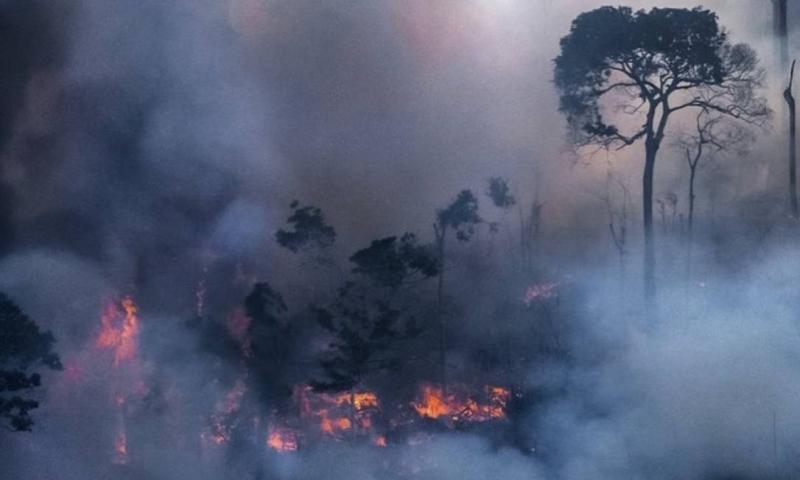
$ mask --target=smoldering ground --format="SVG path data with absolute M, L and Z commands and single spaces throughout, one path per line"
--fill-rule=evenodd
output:
M 700 198 L 697 242 L 688 278 L 683 243 L 662 234 L 660 323 L 646 325 L 638 298 L 638 211 L 634 205 L 625 277 L 619 281 L 616 254 L 609 239 L 603 194 L 608 167 L 636 193 L 641 156 L 636 149 L 589 159 L 566 153 L 550 62 L 574 16 L 600 3 L 488 1 L 446 2 L 168 2 L 85 1 L 62 3 L 0 1 L 4 27 L 0 207 L 0 287 L 57 337 L 66 372 L 49 374 L 34 433 L 2 436 L 1 466 L 17 478 L 102 478 L 108 474 L 108 439 L 120 420 L 107 406 L 114 378 L 85 367 L 103 362 L 91 346 L 104 300 L 135 291 L 141 307 L 144 376 L 177 396 L 165 405 L 149 405 L 152 420 L 128 426 L 130 442 L 140 445 L 134 478 L 239 478 L 259 470 L 265 478 L 404 478 L 759 478 L 795 475 L 799 427 L 793 406 L 798 387 L 793 380 L 798 356 L 795 233 L 778 226 L 783 223 L 781 123 L 762 133 L 748 157 L 719 159 L 725 177 L 715 201 Z M 238 367 L 208 352 L 192 333 L 180 327 L 194 307 L 197 283 L 205 277 L 212 310 L 240 304 L 248 289 L 232 280 L 239 273 L 276 284 L 294 304 L 322 289 L 330 273 L 305 274 L 294 258 L 278 250 L 271 236 L 283 223 L 293 198 L 322 207 L 339 234 L 335 253 L 342 259 L 374 238 L 410 230 L 428 239 L 435 212 L 464 187 L 481 193 L 487 176 L 507 176 L 520 203 L 544 202 L 540 269 L 533 277 L 515 271 L 515 223 L 481 199 L 486 220 L 503 219 L 503 230 L 456 249 L 450 272 L 452 296 L 471 300 L 460 308 L 454 362 L 487 345 L 487 322 L 499 343 L 528 342 L 532 318 L 518 311 L 529 282 L 545 280 L 559 283 L 559 328 L 571 361 L 535 364 L 524 376 L 526 387 L 544 400 L 515 421 L 530 448 L 522 451 L 473 433 L 433 433 L 425 444 L 377 448 L 334 442 L 283 455 L 261 450 L 241 452 L 245 463 L 183 447 L 170 431 L 198 433 Z M 734 38 L 754 44 L 769 72 L 767 89 L 777 112 L 786 72 L 776 66 L 763 5 L 709 1 Z M 663 152 L 658 168 L 658 195 L 683 192 L 686 171 L 680 153 Z

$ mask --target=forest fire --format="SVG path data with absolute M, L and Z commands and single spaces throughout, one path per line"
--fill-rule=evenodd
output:
M 442 388 L 427 384 L 422 386 L 420 401 L 411 403 L 413 407 L 420 416 L 433 419 L 444 418 L 456 422 L 461 421 L 480 422 L 505 418 L 507 405 L 510 398 L 510 391 L 504 387 L 490 386 L 485 387 L 485 403 L 480 403 L 471 396 L 465 396 L 452 393 L 445 393 Z
M 267 437 L 267 446 L 272 449 L 278 452 L 290 452 L 298 450 L 298 445 L 297 434 L 295 431 L 285 428 L 271 428 Z
M 118 366 L 120 363 L 131 360 L 136 356 L 139 328 L 138 309 L 132 298 L 129 296 L 124 298 L 119 306 L 114 302 L 107 303 L 101 316 L 101 330 L 96 340 L 96 347 L 103 349 L 114 350 L 114 367 Z
M 101 329 L 95 341 L 95 346 L 102 350 L 109 350 L 113 352 L 112 370 L 115 376 L 113 400 L 113 405 L 116 410 L 117 424 L 113 452 L 112 463 L 120 465 L 128 463 L 129 459 L 126 413 L 126 406 L 129 394 L 146 392 L 147 388 L 138 376 L 137 370 L 125 369 L 125 373 L 121 373 L 120 369 L 125 365 L 133 364 L 137 360 L 139 328 L 138 308 L 131 296 L 127 296 L 119 303 L 111 301 L 106 304 L 100 316 Z
M 321 432 L 332 437 L 336 437 L 347 431 L 354 430 L 369 430 L 373 425 L 372 416 L 379 410 L 378 396 L 373 392 L 344 392 L 335 394 L 317 393 L 308 385 L 295 389 L 295 396 L 301 410 L 301 416 L 305 418 L 316 418 L 319 423 L 319 428 Z
M 236 381 L 233 387 L 217 405 L 216 411 L 212 415 L 210 421 L 209 431 L 202 433 L 201 438 L 215 445 L 221 445 L 230 441 L 231 431 L 230 418 L 234 414 L 241 408 L 241 402 L 246 390 L 246 384 L 241 378 Z

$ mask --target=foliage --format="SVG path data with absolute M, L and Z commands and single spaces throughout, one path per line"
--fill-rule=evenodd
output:
M 38 407 L 40 403 L 24 395 L 41 385 L 41 374 L 30 370 L 36 367 L 45 367 L 59 371 L 62 367 L 59 357 L 53 352 L 54 336 L 48 331 L 42 332 L 36 324 L 21 311 L 19 307 L 4 294 L 0 292 L 0 417 L 7 422 L 10 428 L 17 431 L 29 431 L 34 423 L 29 413 Z
M 492 177 L 488 179 L 488 188 L 486 193 L 496 207 L 506 210 L 516 204 L 516 200 L 510 192 L 510 189 L 505 179 L 498 177 Z
M 764 99 L 755 94 L 755 90 L 763 84 L 764 72 L 759 68 L 755 52 L 747 45 L 730 43 L 725 32 L 718 27 L 716 14 L 700 7 L 692 9 L 659 8 L 635 11 L 627 7 L 603 7 L 581 14 L 574 20 L 569 34 L 561 40 L 561 53 L 555 60 L 555 83 L 560 93 L 560 110 L 565 113 L 577 144 L 629 145 L 642 138 L 658 143 L 663 135 L 667 117 L 673 112 L 692 107 L 711 110 L 749 122 L 761 123 L 769 113 Z M 644 124 L 632 133 L 624 135 L 618 126 L 607 122 L 601 112 L 601 98 L 613 92 L 639 104 L 634 106 L 628 104 L 624 111 L 630 115 L 645 116 Z M 661 112 L 660 119 L 655 118 L 658 108 Z
M 348 281 L 338 290 L 336 298 L 328 305 L 323 307 L 312 307 L 313 314 L 319 325 L 330 333 L 333 338 L 320 364 L 325 380 L 312 382 L 312 386 L 318 391 L 341 391 L 353 389 L 371 374 L 398 368 L 399 362 L 391 350 L 398 340 L 414 338 L 420 333 L 415 316 L 409 313 L 411 309 L 403 306 L 399 288 L 410 284 L 411 280 L 423 280 L 439 274 L 439 262 L 434 250 L 430 245 L 419 245 L 414 235 L 406 233 L 399 240 L 394 236 L 372 241 L 370 246 L 356 252 L 350 259 L 355 265 L 352 271 L 358 275 L 357 281 Z M 411 302 L 418 303 L 418 298 L 413 294 Z
M 478 200 L 470 190 L 462 190 L 453 202 L 445 208 L 437 212 L 437 221 L 443 233 L 448 227 L 456 231 L 456 238 L 460 241 L 468 241 L 474 233 L 474 226 L 482 222 L 482 220 L 478 213 L 479 204 Z
M 252 292 L 245 298 L 245 311 L 249 321 L 246 333 L 248 344 L 244 357 L 247 370 L 262 399 L 277 407 L 291 396 L 291 388 L 294 382 L 291 369 L 293 365 L 292 361 L 295 356 L 295 333 L 284 318 L 288 309 L 281 295 L 265 282 L 255 283 Z
M 334 228 L 327 224 L 321 209 L 313 206 L 300 207 L 298 202 L 294 201 L 291 205 L 292 213 L 286 221 L 293 226 L 292 230 L 279 229 L 275 236 L 278 243 L 294 253 L 307 248 L 325 249 L 333 245 L 336 237 L 336 232 Z
M 390 350 L 397 340 L 414 337 L 421 332 L 417 326 L 414 318 L 405 316 L 402 310 L 392 305 L 390 301 L 384 298 L 371 298 L 359 286 L 352 282 L 348 282 L 340 290 L 337 298 L 330 306 L 313 308 L 313 312 L 320 326 L 332 334 L 333 338 L 325 355 L 319 363 L 327 380 L 310 382 L 313 388 L 319 391 L 343 391 L 353 389 L 369 375 L 398 368 L 399 360 L 392 355 Z
M 399 240 L 394 236 L 372 241 L 369 247 L 359 250 L 349 258 L 356 266 L 352 269 L 353 273 L 364 275 L 368 277 L 377 284 L 387 287 L 395 288 L 403 284 L 403 282 L 419 274 L 425 277 L 431 277 L 438 274 L 439 267 L 435 252 L 431 245 L 419 245 L 415 235 L 406 232 Z

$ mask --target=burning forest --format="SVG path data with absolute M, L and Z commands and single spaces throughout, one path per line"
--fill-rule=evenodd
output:
M 8 0 L 0 2 L 0 399 L 0 479 L 258 480 L 644 479 L 743 480 L 795 478 L 800 470 L 800 361 L 800 233 L 796 181 L 795 62 L 800 9 L 790 2 L 635 0 L 614 7 L 592 0 L 334 1 L 210 0 Z

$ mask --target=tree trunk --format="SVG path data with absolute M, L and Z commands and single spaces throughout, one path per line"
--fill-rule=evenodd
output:
M 696 170 L 696 163 L 694 166 L 690 165 L 689 193 L 688 226 L 688 237 L 691 242 L 692 236 L 694 209 L 695 195 L 694 190 L 694 186 Z
M 789 110 L 789 189 L 791 208 L 793 218 L 798 219 L 798 203 L 796 187 L 796 115 L 795 100 L 791 91 L 792 87 L 793 74 L 795 62 L 792 62 L 789 85 L 784 92 L 784 97 L 787 103 Z
M 437 243 L 439 263 L 439 272 L 437 288 L 437 313 L 440 330 L 440 377 L 441 387 L 446 393 L 447 377 L 446 367 L 447 335 L 446 320 L 444 312 L 444 295 L 443 291 L 444 285 L 445 261 L 445 248 L 446 226 L 442 225 L 438 227 L 435 225 L 435 232 Z
M 653 183 L 655 162 L 658 145 L 652 140 L 648 139 L 645 146 L 646 154 L 645 165 L 643 177 L 643 209 L 644 231 L 644 289 L 645 301 L 648 307 L 654 306 L 656 293 L 655 270 L 655 252 L 653 222 Z
M 773 13 L 774 33 L 778 38 L 778 44 L 779 56 L 782 69 L 788 64 L 788 39 L 787 0 L 773 0 Z

